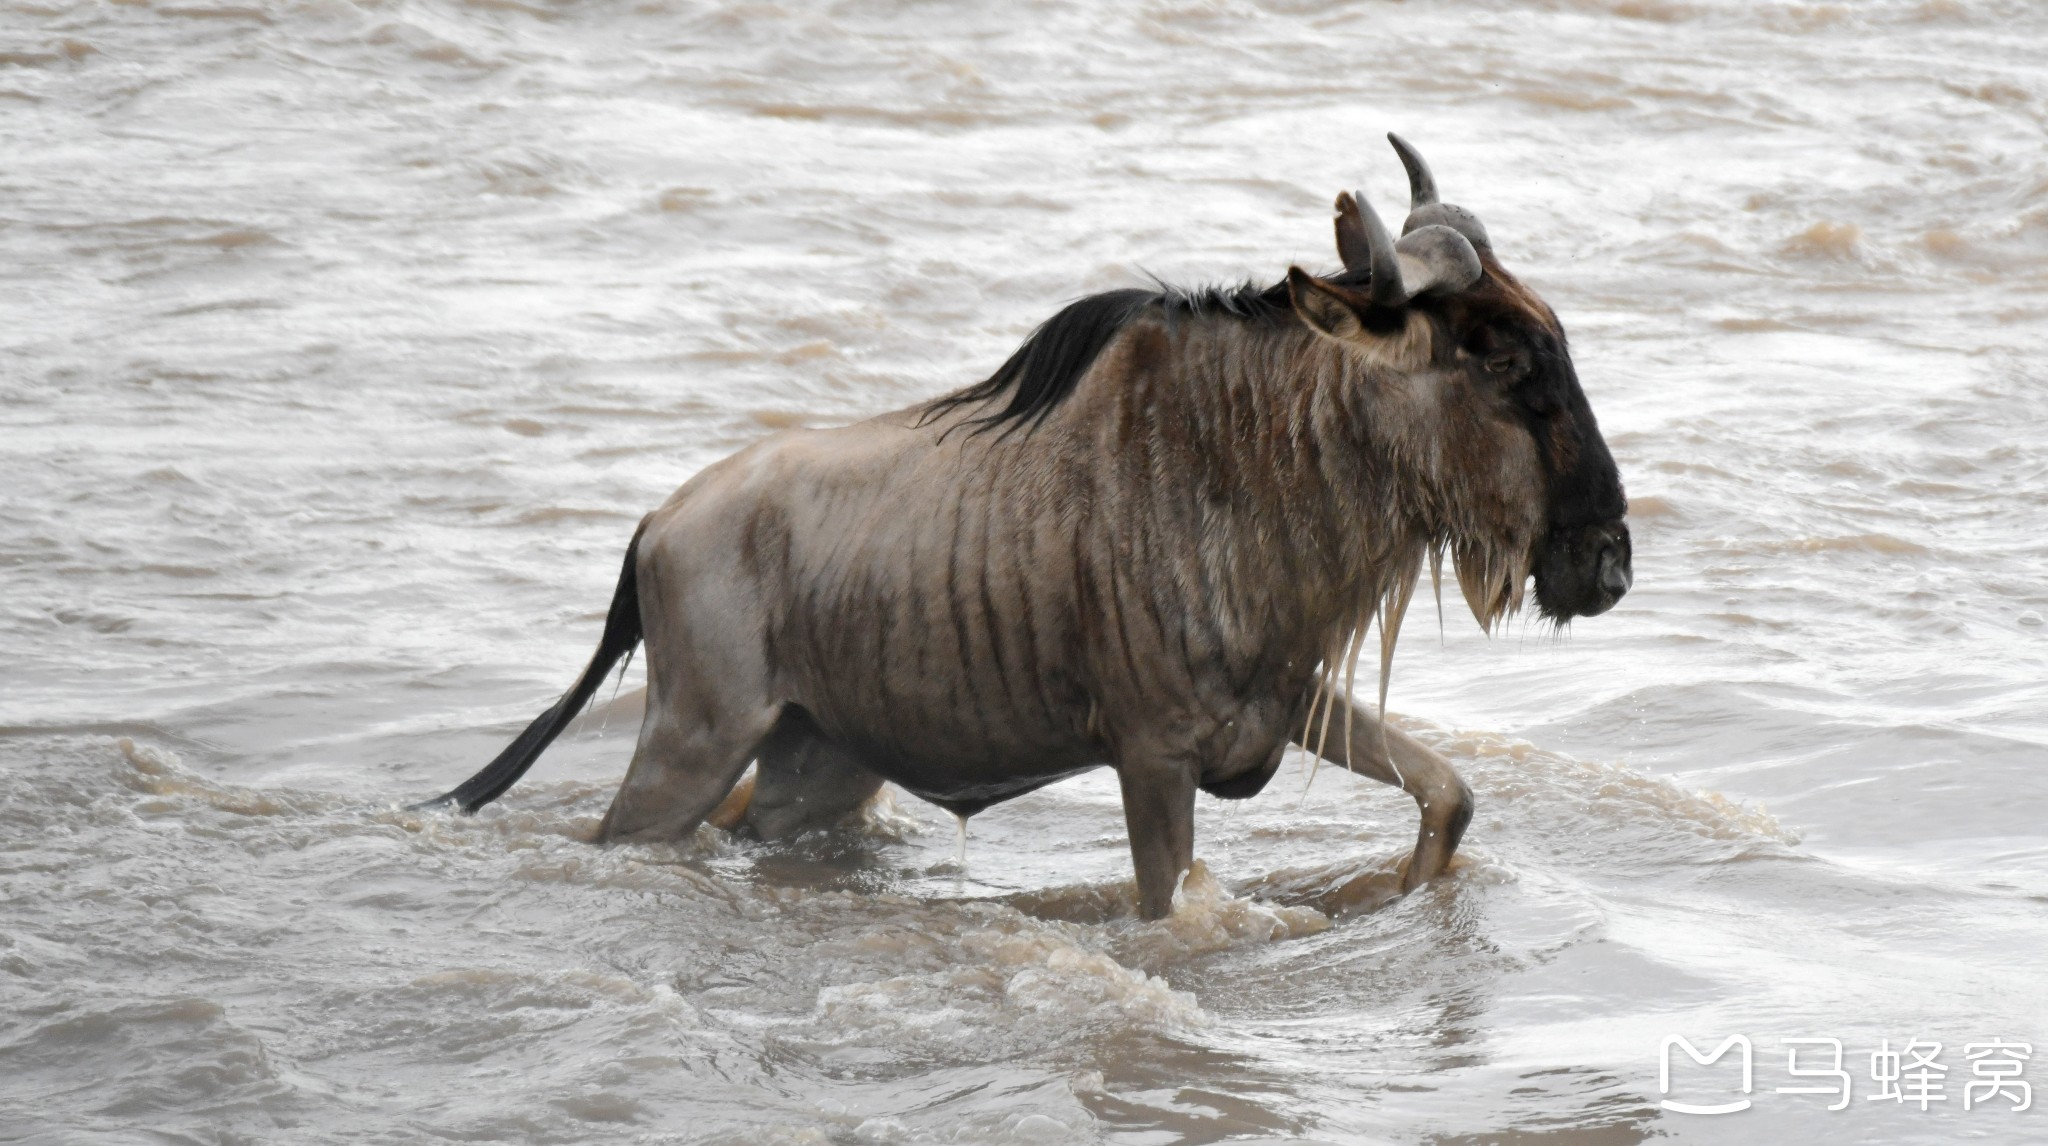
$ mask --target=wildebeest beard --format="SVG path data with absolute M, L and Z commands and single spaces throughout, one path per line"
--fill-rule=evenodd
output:
M 1471 793 L 1441 757 L 1383 721 L 1388 663 L 1423 565 L 1437 582 L 1447 555 L 1475 617 L 1489 629 L 1521 606 L 1526 581 L 1559 619 L 1609 606 L 1627 566 L 1620 486 L 1548 308 L 1500 266 L 1476 217 L 1437 201 L 1426 167 L 1399 141 L 1417 199 L 1398 243 L 1359 198 L 1340 196 L 1337 229 L 1344 274 L 1223 290 L 1123 290 L 1079 300 L 1042 325 L 987 381 L 944 398 L 843 428 L 780 433 L 704 470 L 643 521 L 629 549 L 598 653 L 576 686 L 485 769 L 440 800 L 471 812 L 506 791 L 585 702 L 613 663 L 644 639 L 649 707 L 630 769 L 598 832 L 602 842 L 675 837 L 712 821 L 770 839 L 838 821 L 889 781 L 964 816 L 1090 767 L 1114 767 L 1122 788 L 1142 916 L 1162 916 L 1192 858 L 1195 791 L 1245 799 L 1264 788 L 1288 743 L 1411 792 L 1423 813 L 1404 887 L 1444 871 L 1471 814 Z M 1379 706 L 1354 701 L 1355 668 L 1374 626 L 1380 634 Z M 734 789 L 751 761 L 752 789 Z

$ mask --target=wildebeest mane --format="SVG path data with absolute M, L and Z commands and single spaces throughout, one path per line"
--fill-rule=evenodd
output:
M 932 401 L 925 407 L 920 425 L 958 408 L 989 403 L 1008 393 L 1008 402 L 1000 409 L 968 421 L 976 433 L 1001 427 L 1004 433 L 1036 425 L 1069 396 L 1108 343 L 1137 317 L 1155 306 L 1169 325 L 1182 320 L 1218 315 L 1255 323 L 1273 323 L 1293 312 L 1286 280 L 1268 285 L 1249 283 L 1188 289 L 1158 282 L 1154 289 L 1124 288 L 1076 299 L 1034 330 L 1004 364 L 983 381 Z M 1346 273 L 1331 280 L 1348 286 L 1369 282 L 1369 276 Z
M 926 422 L 959 407 L 988 403 L 1007 391 L 1010 399 L 1001 410 L 970 420 L 977 433 L 1000 426 L 1036 425 L 1071 392 L 1104 347 L 1138 313 L 1158 299 L 1157 292 L 1128 288 L 1087 296 L 1068 305 L 1034 330 L 1008 359 L 984 381 L 928 403 L 921 421 Z

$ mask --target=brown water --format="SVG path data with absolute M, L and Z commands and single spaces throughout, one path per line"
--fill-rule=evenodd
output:
M 0 11 L 0 1120 L 0 1140 L 44 1142 L 1478 1142 L 2043 1141 L 2043 1111 L 1962 1102 L 1969 1042 L 2048 1042 L 2048 631 L 2048 374 L 2048 10 L 2024 3 L 1076 4 L 1007 4 L 96 3 L 41 0 Z M 1259 801 L 1200 808 L 1198 874 L 1173 920 L 1135 923 L 1114 786 L 1099 772 L 977 816 L 962 867 L 950 818 L 905 796 L 862 829 L 770 847 L 718 839 L 600 851 L 585 843 L 629 754 L 636 681 L 477 820 L 395 811 L 466 776 L 565 686 L 589 654 L 631 524 L 693 471 L 776 426 L 840 423 L 978 379 L 1067 298 L 1145 278 L 1213 282 L 1330 263 L 1328 202 L 1353 185 L 1396 212 L 1404 190 L 1383 131 L 1403 131 L 1572 329 L 1580 371 L 1633 494 L 1637 588 L 1617 610 L 1557 637 L 1531 626 L 1488 641 L 1461 613 L 1412 613 L 1391 703 L 1469 777 L 1481 806 L 1457 872 L 1405 900 L 1385 894 L 1415 819 L 1407 798 L 1324 768 L 1307 794 L 1292 762 Z M 1755 1043 L 1754 1107 L 1725 1117 L 1661 1110 L 1659 1040 Z M 1867 1099 L 1878 1042 L 1941 1041 L 1948 1099 L 1927 1110 Z M 1778 1093 L 1791 1037 L 1841 1038 L 1855 1101 Z M 1732 1078 L 1681 1061 L 1671 1099 L 1720 1101 Z

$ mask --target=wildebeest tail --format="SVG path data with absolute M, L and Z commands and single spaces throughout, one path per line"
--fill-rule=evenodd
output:
M 588 702 L 611 669 L 643 639 L 637 589 L 636 561 L 638 545 L 645 528 L 644 521 L 626 550 L 623 566 L 598 647 L 586 669 L 569 691 L 533 722 L 487 766 L 451 791 L 432 800 L 412 805 L 408 809 L 429 809 L 454 804 L 462 814 L 472 814 L 510 789 Z

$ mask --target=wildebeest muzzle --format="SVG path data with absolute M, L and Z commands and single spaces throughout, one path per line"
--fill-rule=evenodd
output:
M 1632 546 L 1626 522 L 1616 521 L 1610 523 L 1554 528 L 1548 536 L 1534 570 L 1537 601 L 1544 616 L 1560 622 L 1607 612 L 1632 586 Z

